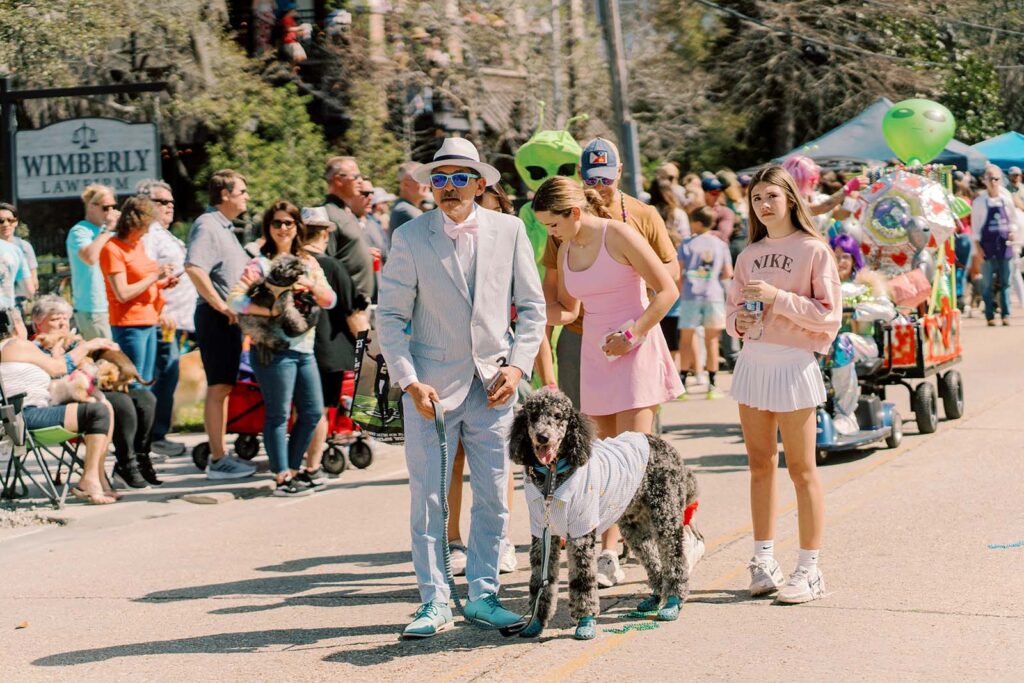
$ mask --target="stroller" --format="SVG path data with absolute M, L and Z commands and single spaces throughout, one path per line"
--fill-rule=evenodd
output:
M 360 469 L 366 469 L 373 462 L 373 452 L 362 429 L 351 420 L 351 410 L 354 399 L 357 374 L 353 371 L 345 371 L 341 393 L 340 407 L 327 409 L 329 434 L 321 465 L 324 470 L 331 474 L 340 474 L 347 468 L 346 459 L 346 447 L 347 449 L 347 462 Z

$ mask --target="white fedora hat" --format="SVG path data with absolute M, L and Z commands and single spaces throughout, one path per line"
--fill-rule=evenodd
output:
M 479 153 L 473 144 L 466 138 L 445 138 L 442 145 L 435 154 L 432 162 L 424 164 L 413 171 L 411 175 L 416 182 L 423 184 L 430 184 L 430 176 L 434 169 L 444 166 L 457 166 L 470 168 L 478 172 L 485 180 L 488 186 L 493 185 L 500 180 L 500 174 L 496 168 L 480 161 Z

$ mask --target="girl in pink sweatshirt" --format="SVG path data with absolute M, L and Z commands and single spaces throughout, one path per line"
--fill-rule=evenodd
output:
M 816 470 L 816 407 L 826 400 L 825 389 L 814 353 L 825 353 L 839 330 L 842 311 L 840 283 L 834 255 L 817 230 L 790 174 L 780 166 L 770 165 L 754 175 L 749 189 L 750 245 L 739 255 L 727 303 L 727 331 L 745 342 L 736 363 L 731 393 L 737 401 L 751 475 L 751 504 L 756 553 L 750 563 L 752 597 L 778 591 L 778 602 L 803 603 L 823 596 L 825 584 L 817 564 L 824 523 L 823 495 Z M 797 568 L 786 582 L 774 556 L 775 475 L 778 463 L 777 432 L 781 430 L 789 475 L 795 486 L 798 508 L 800 551 Z M 758 301 L 763 312 L 752 311 Z

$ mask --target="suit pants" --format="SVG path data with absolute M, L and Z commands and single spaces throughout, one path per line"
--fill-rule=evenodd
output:
M 448 476 L 449 482 L 457 444 L 462 441 L 471 475 L 472 503 L 466 574 L 469 585 L 469 599 L 474 600 L 487 593 L 497 593 L 499 589 L 498 568 L 501 543 L 506 534 L 508 519 L 507 485 L 510 469 L 507 453 L 507 440 L 513 417 L 511 400 L 507 406 L 491 409 L 487 407 L 486 391 L 479 378 L 475 377 L 465 401 L 454 410 L 445 412 L 446 437 L 449 449 Z M 440 496 L 448 493 L 441 490 L 440 447 L 433 419 L 427 421 L 413 408 L 409 395 L 403 397 L 406 460 L 409 473 L 411 506 L 410 515 L 413 563 L 422 602 L 434 601 L 448 603 L 451 594 L 444 574 L 443 547 L 444 522 Z

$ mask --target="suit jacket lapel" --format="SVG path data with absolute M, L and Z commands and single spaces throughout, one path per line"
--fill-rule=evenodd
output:
M 483 290 L 481 286 L 487 277 L 488 270 L 493 259 L 497 234 L 497 226 L 491 221 L 487 211 L 481 207 L 477 207 L 477 216 L 478 228 L 476 250 L 476 264 L 474 288 L 475 297 L 473 302 L 474 314 L 476 313 L 479 301 L 483 298 L 482 294 Z
M 443 220 L 440 209 L 435 209 L 431 222 L 431 229 L 430 242 L 444 269 L 467 301 L 472 305 L 467 282 L 458 261 L 453 240 L 446 235 L 443 229 Z

